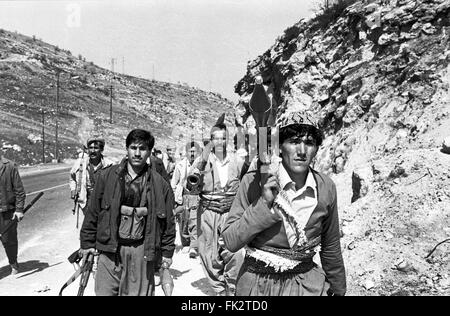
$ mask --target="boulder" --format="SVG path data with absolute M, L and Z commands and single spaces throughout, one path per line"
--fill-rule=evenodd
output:
M 334 170 L 336 174 L 340 173 L 344 171 L 345 163 L 345 159 L 341 156 L 335 159 Z
M 372 183 L 374 178 L 372 168 L 369 166 L 363 166 L 355 169 L 352 174 L 352 187 L 353 195 L 351 201 L 352 203 L 360 198 L 366 196 L 370 188 L 370 184 Z
M 450 154 L 450 136 L 445 138 L 442 144 L 442 147 L 441 151 L 446 154 Z
M 436 32 L 436 28 L 430 23 L 426 23 L 422 28 L 422 32 L 428 35 L 431 35 L 435 33 Z

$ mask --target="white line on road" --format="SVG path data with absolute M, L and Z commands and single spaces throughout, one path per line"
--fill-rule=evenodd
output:
M 43 192 L 55 189 L 61 187 L 69 185 L 69 183 L 65 183 L 67 184 L 64 184 L 56 186 L 42 190 L 37 191 L 33 192 L 27 194 L 27 196 L 35 194 L 42 192 Z

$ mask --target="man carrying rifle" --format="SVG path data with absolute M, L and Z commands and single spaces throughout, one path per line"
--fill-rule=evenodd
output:
M 81 254 L 85 259 L 91 254 L 99 254 L 95 283 L 95 293 L 99 296 L 145 296 L 154 295 L 155 286 L 154 281 L 155 268 L 162 254 L 161 265 L 167 271 L 172 262 L 172 258 L 175 248 L 175 229 L 173 213 L 174 197 L 170 185 L 155 171 L 147 164 L 147 160 L 156 141 L 149 131 L 137 129 L 130 132 L 126 139 L 127 156 L 117 165 L 112 166 L 103 170 L 97 180 L 95 188 L 86 212 L 80 234 Z
M 201 152 L 201 147 L 197 142 L 191 141 L 186 144 L 185 149 L 186 157 L 184 158 L 176 164 L 173 176 L 171 180 L 171 184 L 175 197 L 176 206 L 175 211 L 177 219 L 179 223 L 179 227 L 181 243 L 183 247 L 183 252 L 189 251 L 189 257 L 194 259 L 198 256 L 197 235 L 197 220 L 198 194 L 188 192 L 186 187 L 187 181 L 187 177 L 192 165 Z
M 96 137 L 93 137 L 87 140 L 87 156 L 84 149 L 83 152 L 74 164 L 70 173 L 70 181 L 71 199 L 73 199 L 75 204 L 75 209 L 80 207 L 84 215 L 86 209 L 100 171 L 110 166 L 112 163 L 107 159 L 103 155 L 105 143 L 104 139 Z
M 16 166 L 13 162 L 6 159 L 0 154 L 0 231 L 3 231 L 3 229 L 13 222 L 12 227 L 1 236 L 1 240 L 6 252 L 11 268 L 11 274 L 17 274 L 19 271 L 19 265 L 17 261 L 18 249 L 17 224 L 23 217 L 24 204 L 26 196 L 23 185 Z M 15 218 L 18 222 L 14 221 Z
M 233 253 L 224 248 L 223 239 L 220 233 L 222 227 L 226 219 L 239 184 L 239 179 L 244 161 L 236 155 L 227 152 L 227 145 L 228 133 L 223 114 L 212 129 L 211 134 L 211 141 L 206 145 L 202 154 L 194 163 L 189 174 L 199 176 L 200 190 L 200 200 L 197 215 L 198 249 L 204 271 L 211 285 L 218 296 L 234 295 L 236 281 L 243 259 L 243 252 Z
M 250 171 L 244 176 L 223 230 L 223 237 L 227 248 L 234 252 L 246 247 L 245 260 L 237 284 L 237 295 L 246 296 L 291 296 L 314 295 L 344 295 L 346 291 L 346 280 L 344 264 L 341 252 L 336 187 L 329 177 L 312 169 L 311 164 L 323 139 L 323 134 L 312 115 L 305 112 L 296 112 L 288 116 L 280 125 L 279 141 L 281 162 L 275 161 L 270 166 L 267 180 L 260 183 L 265 177 L 260 167 Z M 320 254 L 322 269 L 313 262 L 313 258 L 316 253 Z

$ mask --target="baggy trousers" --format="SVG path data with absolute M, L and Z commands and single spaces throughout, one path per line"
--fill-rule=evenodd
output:
M 190 247 L 198 251 L 198 246 L 197 223 L 197 216 L 199 201 L 198 195 L 185 195 L 185 203 L 187 211 L 188 222 L 186 226 L 187 226 L 187 232 L 189 237 L 190 243 Z
M 198 195 L 183 195 L 183 201 L 184 211 L 178 216 L 180 236 L 182 246 L 185 247 L 189 246 L 191 248 L 198 250 L 197 223 L 197 211 L 198 207 L 199 199 Z
M 6 254 L 8 258 L 9 264 L 15 264 L 17 261 L 18 251 L 17 222 L 15 222 L 9 230 L 1 237 L 1 241 L 5 250 Z M 13 215 L 15 211 L 8 211 L 0 213 L 0 229 L 3 230 L 12 220 Z
M 154 262 L 149 262 L 144 260 L 144 243 L 137 246 L 120 246 L 119 252 L 115 254 L 103 252 L 99 255 L 97 270 L 95 281 L 95 292 L 97 296 L 153 296 L 155 291 L 154 280 Z
M 220 233 L 223 225 L 227 217 L 228 213 L 220 214 L 207 209 L 200 207 L 197 218 L 198 244 L 200 256 L 204 272 L 207 277 L 209 282 L 217 295 L 234 295 L 236 288 L 236 280 L 244 259 L 244 254 L 243 250 L 233 253 L 227 250 L 224 245 L 223 239 Z

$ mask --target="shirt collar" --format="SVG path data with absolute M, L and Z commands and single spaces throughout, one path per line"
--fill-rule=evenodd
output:
M 291 178 L 281 162 L 280 161 L 279 174 L 279 179 L 281 188 L 285 190 L 287 186 L 292 184 L 293 186 L 294 191 L 295 189 L 295 183 Z M 297 191 L 303 190 L 302 191 L 306 190 L 306 188 L 310 187 L 315 191 L 316 191 L 317 186 L 313 173 L 309 167 L 309 170 L 304 187 L 303 187 Z
M 230 156 L 228 152 L 226 158 L 222 161 L 220 161 L 214 153 L 211 153 L 210 156 L 212 158 L 212 162 L 215 162 L 221 165 L 222 166 L 224 166 L 230 162 Z

